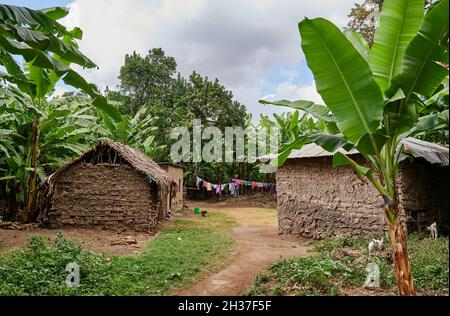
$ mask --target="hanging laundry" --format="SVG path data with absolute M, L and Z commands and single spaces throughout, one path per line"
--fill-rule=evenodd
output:
M 258 189 L 258 183 L 256 182 L 252 182 L 252 189 Z
M 208 192 L 212 191 L 212 184 L 211 183 L 207 183 L 206 189 L 208 190 L 206 191 L 210 191 Z
M 233 195 L 235 194 L 235 187 L 236 189 L 235 183 L 230 183 L 229 186 L 230 190 L 230 194 Z
M 196 179 L 196 187 L 199 188 L 200 188 L 200 182 L 203 180 L 201 178 L 197 176 Z
M 220 185 L 218 185 L 217 184 L 215 193 L 218 195 L 220 195 L 222 192 L 222 187 L 224 186 Z
M 236 182 L 234 196 L 237 197 L 240 195 L 240 184 L 237 184 Z

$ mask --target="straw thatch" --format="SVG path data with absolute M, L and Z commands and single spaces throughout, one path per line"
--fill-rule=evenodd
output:
M 153 181 L 160 185 L 169 187 L 177 184 L 159 165 L 148 157 L 138 149 L 134 149 L 118 142 L 110 141 L 102 141 L 96 145 L 96 147 L 86 152 L 82 155 L 66 164 L 59 169 L 47 178 L 41 183 L 41 186 L 51 186 L 62 173 L 72 166 L 83 161 L 88 162 L 96 162 L 94 160 L 102 154 L 118 154 L 119 157 L 111 155 L 109 163 L 113 163 L 119 160 L 116 159 L 122 159 L 135 169 L 147 177 L 148 180 Z

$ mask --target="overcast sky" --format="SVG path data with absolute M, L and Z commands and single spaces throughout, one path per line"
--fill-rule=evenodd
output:
M 321 16 L 329 19 L 342 28 L 348 21 L 347 15 L 356 0 L 139 0 L 77 0 L 73 1 L 61 0 L 18 0 L 5 2 L 36 8 L 54 6 L 70 6 L 71 12 L 64 22 L 68 27 L 79 26 L 84 30 L 84 38 L 80 45 L 83 52 L 97 63 L 100 70 L 82 71 L 86 78 L 97 84 L 103 90 L 106 86 L 115 87 L 119 84 L 117 77 L 125 55 L 134 51 L 144 54 L 151 48 L 162 47 L 168 55 L 175 57 L 180 72 L 186 76 L 195 70 L 212 78 L 218 78 L 228 89 L 232 90 L 236 99 L 244 104 L 257 120 L 260 113 L 267 114 L 284 110 L 261 105 L 257 101 L 262 98 L 281 99 L 307 99 L 321 102 L 314 85 L 312 76 L 306 65 L 300 46 L 301 41 L 298 30 L 298 22 L 306 16 L 310 18 Z

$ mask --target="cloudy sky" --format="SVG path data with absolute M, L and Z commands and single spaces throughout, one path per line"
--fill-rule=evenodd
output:
M 312 76 L 306 65 L 301 49 L 297 24 L 305 16 L 311 18 L 321 16 L 329 19 L 342 28 L 348 21 L 347 15 L 356 0 L 148 0 L 17 0 L 1 2 L 36 8 L 58 6 L 70 6 L 71 12 L 64 22 L 68 27 L 79 26 L 84 30 L 84 38 L 80 45 L 83 52 L 97 63 L 100 69 L 83 71 L 84 75 L 103 90 L 106 86 L 115 87 L 119 84 L 117 78 L 125 54 L 136 51 L 144 55 L 150 48 L 161 47 L 171 56 L 175 57 L 180 72 L 186 76 L 195 70 L 212 78 L 217 78 L 228 88 L 233 91 L 235 98 L 246 105 L 256 120 L 260 113 L 268 114 L 284 110 L 261 105 L 257 101 L 262 98 L 275 99 L 307 99 L 321 102 L 314 85 Z

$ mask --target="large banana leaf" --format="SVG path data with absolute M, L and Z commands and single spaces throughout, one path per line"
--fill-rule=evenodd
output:
M 374 44 L 369 58 L 369 62 L 376 80 L 384 92 L 389 87 L 393 78 L 400 73 L 404 54 L 407 47 L 416 34 L 423 20 L 424 12 L 424 0 L 385 0 L 383 6 L 380 18 L 380 24 L 376 31 L 375 35 Z
M 348 140 L 355 144 L 365 135 L 374 133 L 379 126 L 383 113 L 383 98 L 380 88 L 374 80 L 370 67 L 353 45 L 335 25 L 323 18 L 303 20 L 299 26 L 302 39 L 302 45 L 308 64 L 314 75 L 318 91 L 333 114 L 339 128 Z
M 32 48 L 42 51 L 48 51 L 56 54 L 68 62 L 75 63 L 83 67 L 92 68 L 96 67 L 95 63 L 78 50 L 78 48 L 71 45 L 67 44 L 62 40 L 51 34 L 47 34 L 40 31 L 31 29 L 24 27 L 4 24 L 0 24 L 0 31 L 4 35 L 14 36 L 15 40 L 25 43 Z
M 369 59 L 370 51 L 370 47 L 369 45 L 363 36 L 359 33 L 352 29 L 347 29 L 344 33 L 347 38 L 364 58 L 367 62 Z
M 100 93 L 95 85 L 87 82 L 83 77 L 73 70 L 70 69 L 65 72 L 63 79 L 64 83 L 68 84 L 85 92 L 93 99 L 92 104 L 103 111 L 109 115 L 117 122 L 122 121 L 122 116 L 117 108 L 112 105 L 108 103 L 107 99 L 102 95 Z
M 28 25 L 32 27 L 38 27 L 43 29 L 47 32 L 52 33 L 58 32 L 62 34 L 69 34 L 64 26 L 55 21 L 55 14 L 50 11 L 47 11 L 47 14 L 43 12 L 36 10 L 32 10 L 24 7 L 20 7 L 12 5 L 8 5 L 0 4 L 0 22 L 5 23 L 10 23 L 24 25 Z
M 311 101 L 305 101 L 301 100 L 295 101 L 282 100 L 278 101 L 273 101 L 273 102 L 265 100 L 260 100 L 259 103 L 266 105 L 274 105 L 278 106 L 289 107 L 297 110 L 301 110 L 310 114 L 315 118 L 323 120 L 327 122 L 333 122 L 334 120 L 331 114 L 329 109 L 325 106 L 316 104 Z
M 54 20 L 58 20 L 63 18 L 67 16 L 69 14 L 69 10 L 67 8 L 59 7 L 50 7 L 52 8 L 41 9 L 40 11 L 42 12 L 50 18 Z
M 408 103 L 413 93 L 430 97 L 448 74 L 448 70 L 436 62 L 442 55 L 442 48 L 441 41 L 447 42 L 449 22 L 449 0 L 441 0 L 425 18 L 416 37 L 411 42 L 407 48 L 404 57 L 402 70 L 401 74 L 394 78 L 390 91 L 397 91 L 400 87 L 406 96 L 403 102 L 403 110 Z

